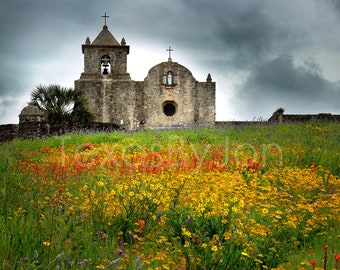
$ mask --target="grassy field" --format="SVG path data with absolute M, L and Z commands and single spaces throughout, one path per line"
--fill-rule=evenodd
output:
M 1 206 L 0 225 L 0 268 L 5 269 L 340 269 L 340 124 L 309 123 L 305 124 L 284 124 L 280 125 L 150 131 L 126 133 L 75 134 L 36 140 L 18 140 L 0 145 Z

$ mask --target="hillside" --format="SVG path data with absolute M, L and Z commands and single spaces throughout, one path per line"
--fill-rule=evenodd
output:
M 311 269 L 311 260 L 316 260 L 321 267 L 326 251 L 329 266 L 334 266 L 339 258 L 340 192 L 340 123 L 310 123 L 226 128 L 185 129 L 128 133 L 119 132 L 91 134 L 75 134 L 36 140 L 17 140 L 0 145 L 1 200 L 3 204 L 0 221 L 1 237 L 0 259 L 4 269 L 53 269 L 57 268 L 68 269 L 109 269 L 117 267 L 124 269 L 252 269 L 285 269 L 299 265 Z

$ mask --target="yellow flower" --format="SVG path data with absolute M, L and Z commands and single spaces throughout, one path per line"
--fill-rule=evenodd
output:
M 96 183 L 98 185 L 96 186 L 102 187 L 106 184 L 102 181 L 100 181 Z
M 215 245 L 211 247 L 211 250 L 214 251 L 218 251 L 218 247 Z
M 255 259 L 254 262 L 257 262 L 261 264 L 263 263 L 261 260 L 257 259 Z
M 245 256 L 250 258 L 250 255 L 248 253 L 244 252 L 242 252 L 241 255 Z
M 262 211 L 262 213 L 264 216 L 268 214 L 268 209 L 267 208 L 263 208 Z
M 48 246 L 50 246 L 50 242 L 49 241 L 45 241 L 44 240 L 43 245 Z
M 190 243 L 187 241 L 185 241 L 184 247 L 190 247 Z
M 95 267 L 98 269 L 104 269 L 106 267 L 102 264 L 100 264 Z
M 226 219 L 222 219 L 222 223 L 225 224 L 229 221 Z
M 191 238 L 191 232 L 186 229 L 187 228 L 182 228 L 182 235 L 186 236 L 190 238 Z
M 232 232 L 230 231 L 228 231 L 223 234 L 225 240 L 227 240 L 232 236 Z

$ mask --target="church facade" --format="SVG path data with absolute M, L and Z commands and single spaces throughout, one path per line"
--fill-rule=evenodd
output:
M 168 61 L 157 64 L 150 69 L 144 81 L 133 81 L 127 71 L 127 57 L 130 49 L 124 38 L 119 43 L 105 25 L 92 43 L 88 37 L 82 47 L 82 51 L 84 55 L 84 70 L 79 79 L 75 81 L 75 88 L 83 91 L 89 102 L 89 110 L 94 114 L 96 122 L 113 123 L 127 130 L 136 130 L 144 128 L 164 128 L 215 125 L 215 92 L 216 86 L 209 73 L 205 82 L 198 82 L 193 76 L 189 69 L 171 60 L 171 48 L 168 49 L 169 53 Z

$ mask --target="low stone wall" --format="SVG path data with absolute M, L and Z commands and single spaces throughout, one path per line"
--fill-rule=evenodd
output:
M 245 126 L 262 125 L 268 125 L 272 124 L 272 123 L 265 121 L 216 121 L 215 124 L 216 127 L 241 127 Z
M 334 115 L 329 113 L 311 114 L 302 115 L 285 114 L 278 112 L 274 112 L 274 113 L 270 118 L 268 121 L 272 123 L 285 123 L 312 122 L 310 121 L 319 122 L 340 122 L 340 115 Z
M 110 123 L 61 123 L 53 122 L 55 123 L 39 122 L 27 122 L 25 123 L 21 123 L 18 125 L 0 125 L 0 143 L 13 140 L 13 139 L 18 138 L 29 139 L 46 137 L 50 136 L 61 135 L 68 133 L 85 133 L 106 132 L 110 132 L 116 130 L 120 130 L 120 127 L 114 124 Z
M 120 126 L 110 123 L 106 123 L 95 122 L 91 123 L 70 123 L 72 124 L 66 123 L 45 123 L 43 128 L 45 136 L 46 135 L 60 135 L 68 133 L 87 133 L 104 132 L 108 132 L 116 130 L 120 130 Z M 20 131 L 20 126 L 19 129 Z
M 324 114 L 310 115 L 295 115 L 283 114 L 282 118 L 282 122 L 308 122 L 312 121 L 329 122 L 340 122 L 340 115 L 335 115 L 323 113 Z
M 19 126 L 16 124 L 9 124 L 5 125 L 0 125 L 0 142 L 10 141 L 16 138 L 18 135 Z
M 26 139 L 47 137 L 49 136 L 62 135 L 68 133 L 84 133 L 107 132 L 122 130 L 119 126 L 111 123 L 102 123 L 98 122 L 92 123 L 58 123 L 36 122 L 27 122 L 27 123 L 0 125 L 0 143 L 12 140 L 16 138 L 22 138 Z M 215 126 L 220 127 L 238 127 L 254 125 L 267 125 L 283 123 L 306 122 L 314 121 L 327 122 L 340 122 L 340 115 L 325 114 L 309 115 L 290 115 L 280 114 L 276 112 L 268 121 L 219 121 L 215 122 Z

